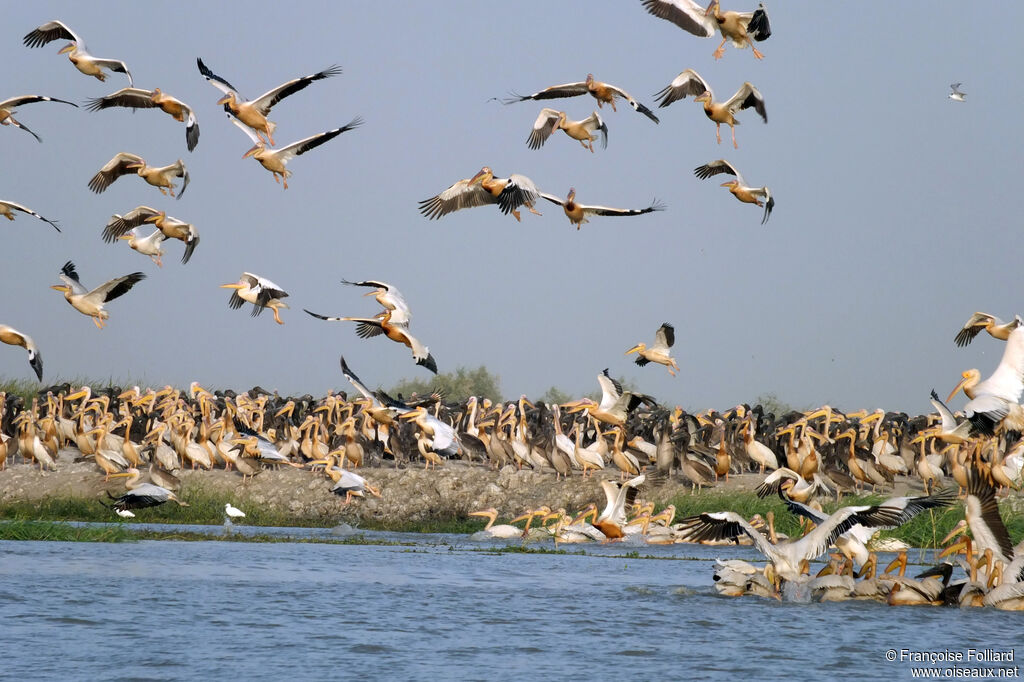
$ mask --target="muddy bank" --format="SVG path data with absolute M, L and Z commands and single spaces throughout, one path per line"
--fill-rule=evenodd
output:
M 243 508 L 266 508 L 288 518 L 319 521 L 327 525 L 336 520 L 350 523 L 367 522 L 389 525 L 464 518 L 468 512 L 494 506 L 504 519 L 540 505 L 577 511 L 592 502 L 604 506 L 604 495 L 600 486 L 601 474 L 583 479 L 579 474 L 557 482 L 553 471 L 517 470 L 510 465 L 499 471 L 452 461 L 435 470 L 425 471 L 421 468 L 364 468 L 356 470 L 381 491 L 380 499 L 369 495 L 346 506 L 343 498 L 329 492 L 333 482 L 318 473 L 287 467 L 277 470 L 268 469 L 245 483 L 237 472 L 181 470 L 183 500 L 198 493 L 208 497 L 222 497 Z M 61 451 L 57 471 L 42 472 L 27 464 L 9 461 L 7 469 L 0 472 L 0 503 L 41 501 L 56 498 L 109 501 L 106 491 L 116 496 L 124 491 L 123 478 L 104 483 L 103 475 L 91 461 L 73 462 L 78 450 L 68 449 Z M 689 486 L 672 481 L 647 490 L 646 499 L 663 504 L 678 495 L 689 493 Z M 713 490 L 752 490 L 760 480 L 758 475 L 731 476 L 728 484 L 722 482 Z M 603 477 L 618 481 L 618 471 L 606 471 Z M 139 511 L 139 520 L 144 520 L 145 510 Z

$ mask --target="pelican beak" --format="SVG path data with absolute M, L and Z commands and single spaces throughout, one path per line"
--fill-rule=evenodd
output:
M 76 44 L 72 42 L 62 47 L 58 52 L 58 54 L 62 54 L 67 53 L 72 51 L 76 48 Z
M 730 187 L 733 185 L 733 181 L 729 181 L 731 182 L 726 182 L 721 184 L 720 186 L 723 187 Z
M 940 544 L 945 544 L 950 541 L 957 536 L 963 534 L 966 529 L 966 524 L 961 521 L 956 524 L 949 534 L 943 538 L 940 542 Z
M 226 288 L 239 290 L 243 288 L 244 288 L 244 286 L 240 284 L 236 283 L 232 283 L 230 284 L 219 285 L 221 286 L 218 288 Z
M 242 157 L 243 159 L 248 157 L 254 154 L 262 148 L 262 146 L 257 144 L 244 153 Z
M 228 103 L 230 99 L 230 95 L 225 94 L 225 95 L 220 98 L 216 103 L 218 105 L 222 105 Z
M 635 352 L 639 352 L 641 350 L 641 346 L 642 345 L 638 344 L 628 350 L 627 350 L 625 354 L 630 354 Z
M 126 235 L 121 235 L 116 238 L 119 240 L 129 240 L 133 239 L 133 235 L 129 234 L 124 234 Z
M 962 376 L 961 381 L 956 385 L 947 398 L 945 402 L 948 402 L 963 388 L 964 384 L 968 381 L 969 375 L 965 372 Z
M 485 170 L 481 169 L 478 173 L 473 176 L 469 181 L 470 186 L 476 183 L 477 181 L 482 179 L 486 174 Z
M 942 552 L 937 555 L 937 558 L 942 558 L 956 554 L 966 549 L 966 539 L 945 548 Z
M 114 473 L 109 475 L 110 478 L 123 477 L 129 477 L 133 474 L 126 472 L 121 472 L 117 473 Z
M 68 289 L 66 285 L 51 285 L 50 289 L 53 289 L 57 291 L 66 292 Z

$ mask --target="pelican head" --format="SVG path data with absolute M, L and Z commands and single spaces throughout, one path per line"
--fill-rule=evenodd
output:
M 734 179 L 734 180 L 729 181 L 721 184 L 720 186 L 723 187 L 727 187 L 731 189 L 738 187 L 739 183 L 739 181 Z
M 483 510 L 480 510 L 468 513 L 468 515 L 473 516 L 477 516 L 490 519 L 492 523 L 493 523 L 497 516 L 497 511 L 494 507 Z
M 469 184 L 472 185 L 478 182 L 482 182 L 490 179 L 493 177 L 493 172 L 490 167 L 484 166 L 481 170 L 470 179 Z
M 230 106 L 235 105 L 235 97 L 234 93 L 227 93 L 219 99 L 216 103 L 218 105 L 222 105 L 226 104 Z
M 980 377 L 980 372 L 976 369 L 963 371 L 961 381 L 956 385 L 945 401 L 948 402 L 962 389 L 967 389 L 969 384 L 974 380 L 975 384 Z
M 568 193 L 567 198 L 567 203 L 569 203 L 573 202 L 576 194 L 576 191 L 574 187 L 571 187 Z
M 646 343 L 639 343 L 635 345 L 635 346 L 625 352 L 626 355 L 636 352 L 641 352 L 646 350 Z
M 146 218 L 144 222 L 159 224 L 161 221 L 165 220 L 167 216 L 166 211 L 160 211 L 160 212 L 152 216 Z
M 266 145 L 262 141 L 258 142 L 251 148 L 244 153 L 242 157 L 243 159 L 252 156 L 261 151 L 264 150 Z
M 70 53 L 77 49 L 77 45 L 75 42 L 71 42 L 61 48 L 58 52 L 58 54 Z
M 699 103 L 708 102 L 709 104 L 712 100 L 711 92 L 707 90 L 705 91 L 696 97 L 695 96 L 694 102 Z

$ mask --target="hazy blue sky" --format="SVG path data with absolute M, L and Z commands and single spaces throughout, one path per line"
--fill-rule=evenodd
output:
M 157 110 L 87 112 L 50 102 L 24 106 L 17 117 L 43 137 L 43 145 L 13 127 L 0 128 L 4 168 L 0 198 L 18 201 L 61 223 L 63 235 L 27 216 L 0 224 L 0 320 L 34 336 L 45 358 L 45 381 L 78 375 L 242 388 L 256 384 L 290 393 L 348 387 L 337 368 L 340 353 L 372 387 L 430 373 L 414 365 L 408 350 L 384 339 L 359 340 L 350 325 L 313 320 L 301 308 L 334 315 L 371 315 L 377 305 L 339 279 L 379 278 L 401 287 L 414 311 L 412 331 L 430 347 L 441 372 L 484 364 L 499 375 L 505 395 L 539 394 L 552 385 L 583 394 L 604 366 L 664 402 L 721 409 L 770 391 L 795 404 L 928 410 L 928 390 L 948 391 L 967 367 L 991 373 L 1003 347 L 986 336 L 964 351 L 954 348 L 953 334 L 975 309 L 1007 317 L 1019 312 L 1021 145 L 1020 45 L 993 32 L 993 15 L 1003 27 L 1024 25 L 1024 3 L 999 3 L 971 13 L 960 3 L 869 3 L 771 2 L 772 33 L 761 62 L 729 46 L 718 63 L 710 56 L 719 40 L 697 38 L 644 12 L 639 0 L 597 4 L 582 0 L 553 3 L 296 3 L 103 3 L 101 13 L 82 3 L 25 2 L 7 6 L 0 41 L 5 76 L 0 97 L 40 93 L 81 103 L 128 85 L 118 73 L 103 83 L 79 73 L 58 50 L 63 41 L 29 50 L 21 37 L 57 17 L 81 35 L 94 55 L 126 60 L 139 88 L 159 87 L 195 107 L 202 134 L 194 154 L 186 151 L 183 126 Z M 560 133 L 537 152 L 524 143 L 543 102 L 503 105 L 488 99 L 583 79 L 589 71 L 655 108 L 653 95 L 685 68 L 695 68 L 724 100 L 749 79 L 766 97 L 768 124 L 746 110 L 736 131 L 740 149 L 715 144 L 714 127 L 690 99 L 657 110 L 660 126 L 627 108 L 601 110 L 610 132 L 608 149 L 592 154 Z M 275 106 L 279 146 L 364 116 L 366 124 L 293 161 L 288 191 L 243 153 L 251 144 L 215 104 L 220 94 L 196 70 L 197 55 L 251 98 L 288 79 L 338 64 L 345 70 Z M 426 221 L 416 204 L 487 164 L 498 174 L 523 173 L 554 195 L 576 186 L 580 202 L 640 208 L 657 196 L 668 210 L 634 218 L 595 218 L 579 231 L 550 203 L 518 223 L 489 206 Z M 189 265 L 180 265 L 181 243 L 168 242 L 163 270 L 122 243 L 106 246 L 99 236 L 110 215 L 147 204 L 196 224 L 203 238 Z M 150 277 L 109 307 L 109 326 L 102 332 L 49 288 L 65 260 L 74 259 L 86 287 L 140 269 Z M 133 178 L 121 178 L 100 196 L 86 189 L 89 178 L 118 151 L 131 151 L 161 165 L 183 157 L 193 180 L 180 202 Z M 247 270 L 270 278 L 290 292 L 284 326 L 226 307 L 230 292 L 219 288 Z M 765 227 L 759 209 L 736 202 L 716 179 L 699 181 L 692 169 L 716 158 L 730 159 L 752 184 L 770 186 L 778 205 Z M 658 366 L 637 367 L 623 353 L 666 321 L 675 324 L 678 378 Z M 32 377 L 21 349 L 0 347 L 0 375 Z M 553 102 L 578 120 L 595 109 L 594 99 L 581 97 Z M 946 99 L 953 81 L 963 81 L 965 105 Z

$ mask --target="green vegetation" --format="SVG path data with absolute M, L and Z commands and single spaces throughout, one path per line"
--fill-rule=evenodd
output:
M 388 391 L 393 396 L 400 394 L 407 398 L 412 394 L 427 395 L 437 392 L 443 395 L 445 400 L 463 402 L 471 396 L 497 401 L 501 401 L 500 376 L 490 373 L 483 365 L 474 370 L 459 366 L 455 371 L 436 375 L 428 381 L 419 378 L 402 380 Z
M 45 521 L 0 521 L 0 540 L 32 541 L 101 542 L 123 542 L 135 539 L 132 532 L 127 527 L 114 525 L 101 527 L 87 526 L 76 526 L 65 523 L 56 523 Z

